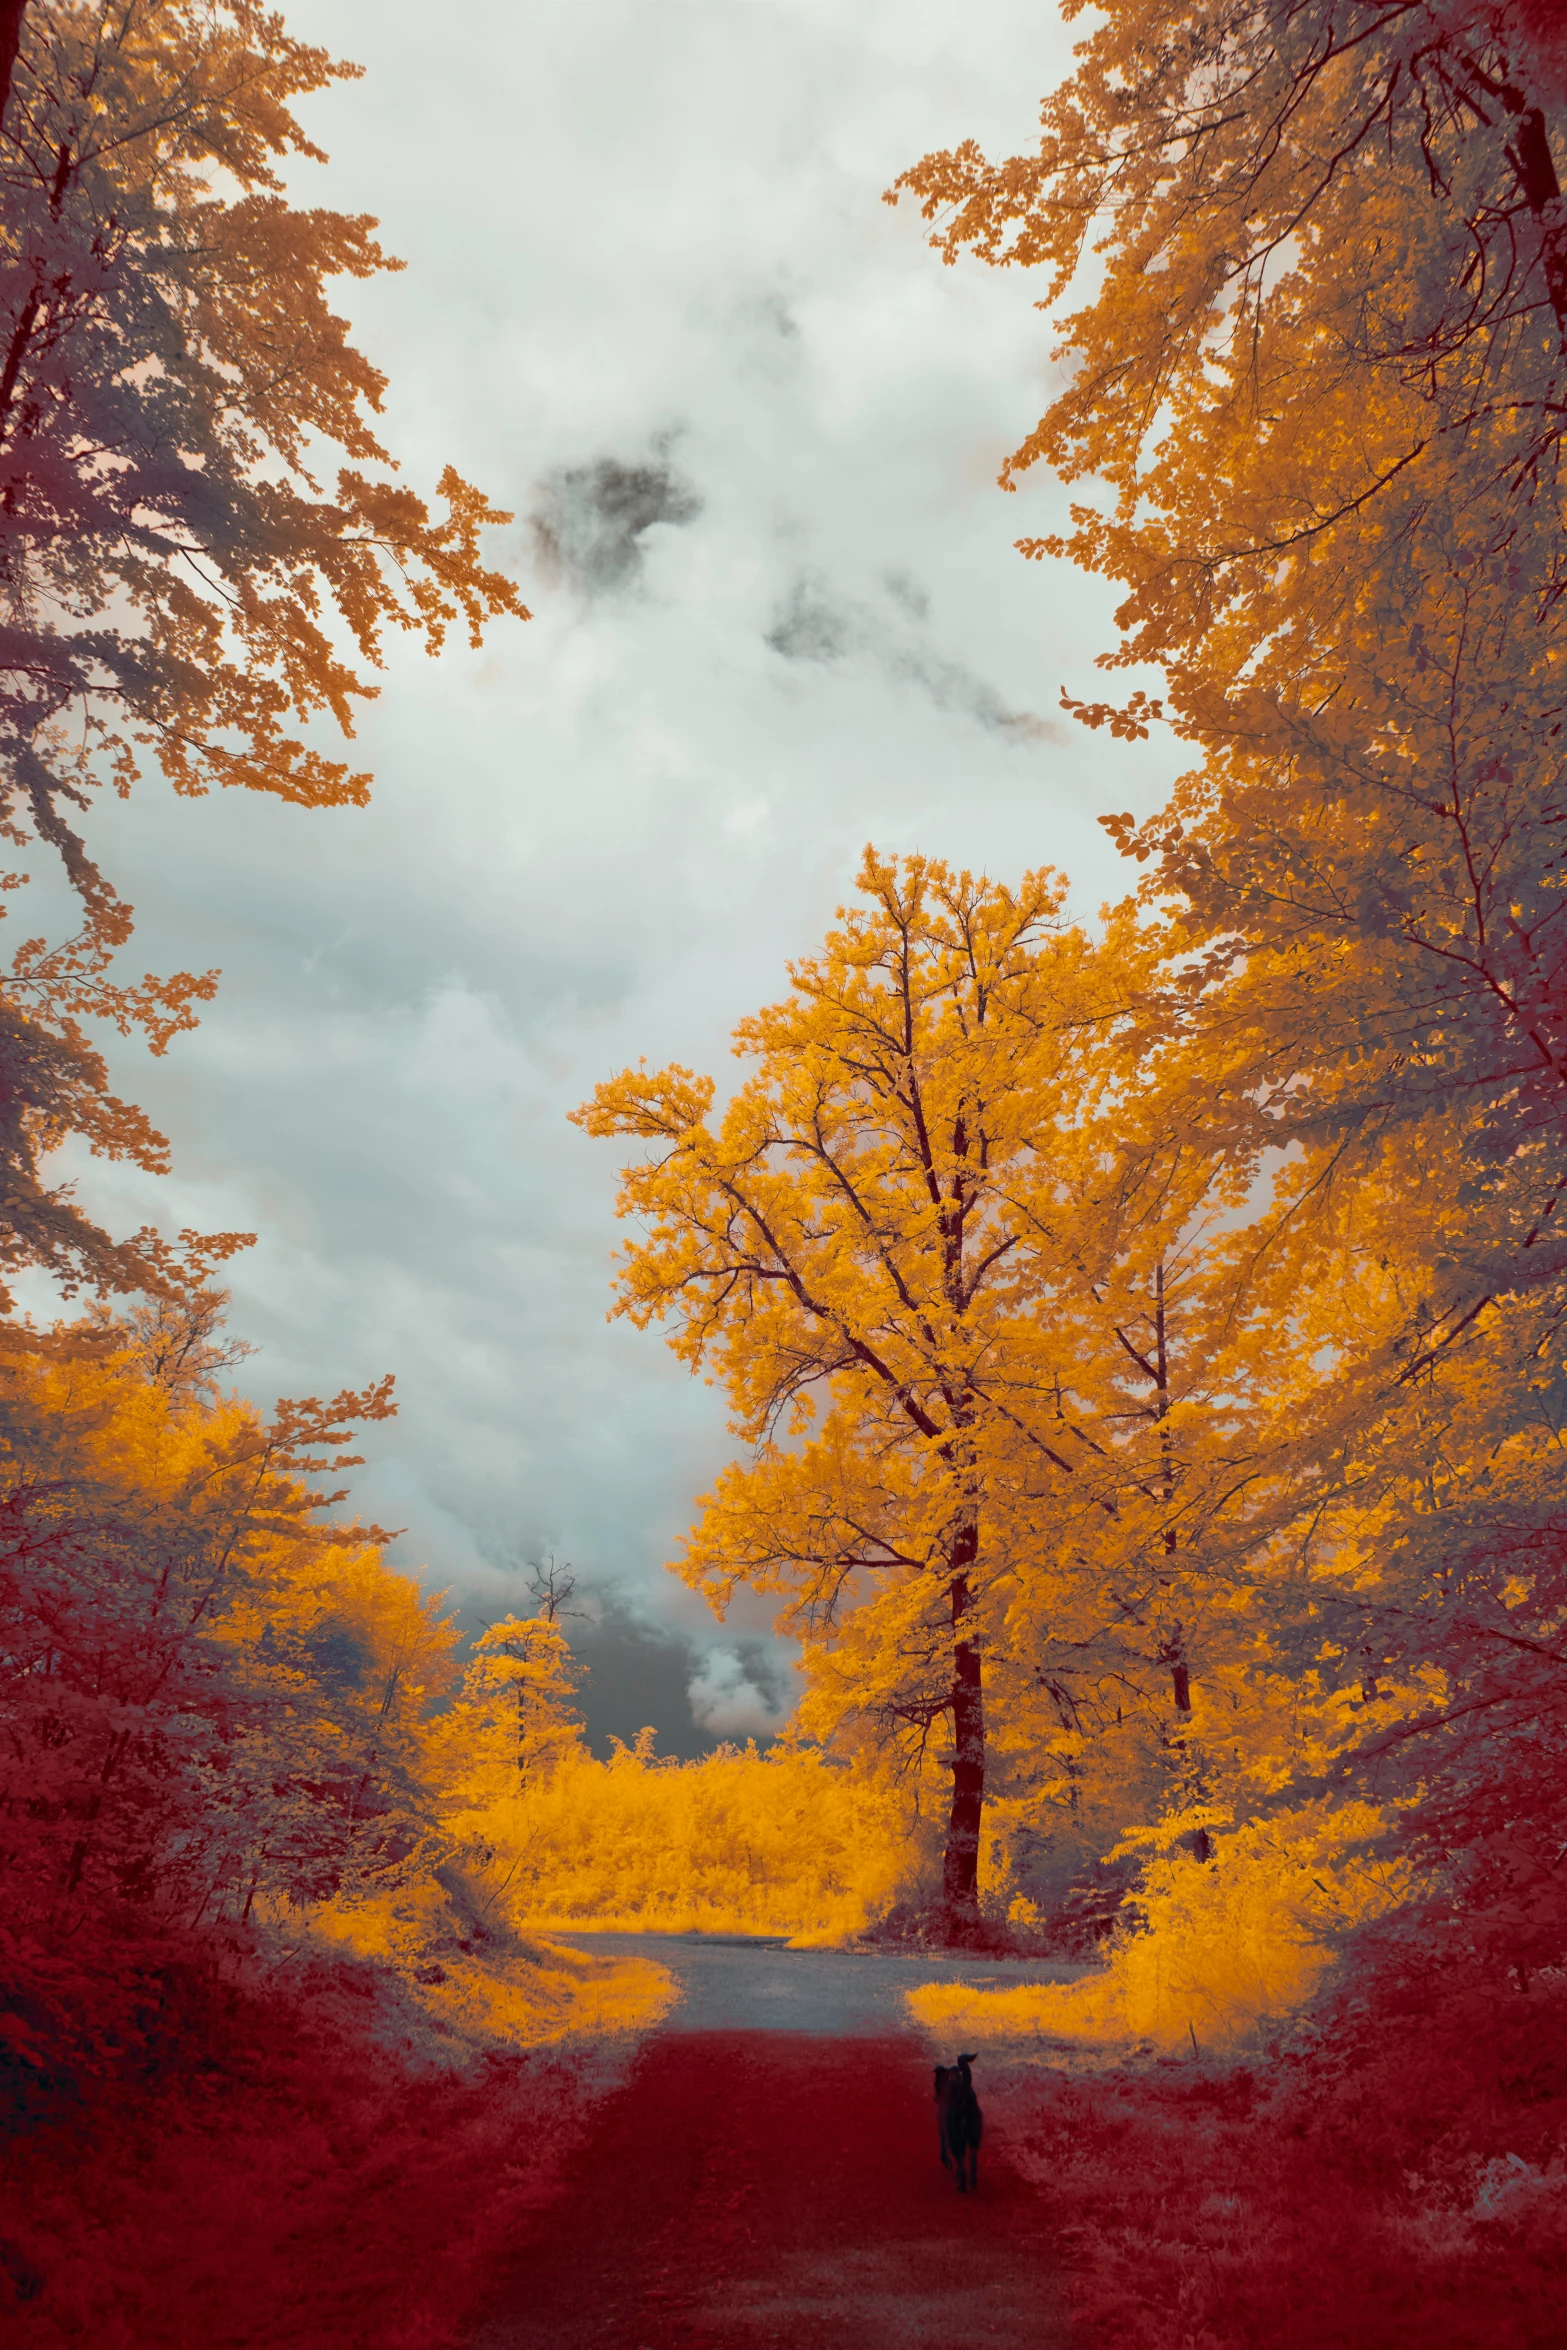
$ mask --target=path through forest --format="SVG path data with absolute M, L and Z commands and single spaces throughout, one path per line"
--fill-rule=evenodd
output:
M 682 1981 L 683 2002 L 643 2049 L 627 2085 L 608 2103 L 470 2341 L 474 2350 L 875 2350 L 1065 2350 L 1042 2207 L 990 2134 L 975 2197 L 960 2197 L 937 2159 L 929 2048 L 902 2010 L 901 1989 L 948 1971 L 972 1979 L 1067 1977 L 1076 1969 L 787 1951 L 775 1946 L 651 1937 L 572 1936 L 586 1947 L 633 1946 L 671 1965 Z

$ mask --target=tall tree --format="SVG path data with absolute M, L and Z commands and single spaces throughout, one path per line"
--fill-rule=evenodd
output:
M 1201 1071 L 1227 1070 L 1227 1118 L 1317 1148 L 1324 1232 L 1377 1231 L 1381 1276 L 1319 1337 L 1342 1388 L 1359 1382 L 1364 1414 L 1321 1467 L 1334 1498 L 1301 1537 L 1279 1634 L 1291 1677 L 1333 1690 L 1345 1746 L 1405 1795 L 1427 1791 L 1433 1852 L 1474 1799 L 1446 1850 L 1475 1860 L 1499 1819 L 1543 1854 L 1562 1733 L 1553 1485 L 1567 1272 L 1567 900 L 1563 894 L 1563 417 L 1567 412 L 1567 40 L 1560 8 L 1521 0 L 1105 0 L 1068 81 L 1045 102 L 1038 152 L 991 164 L 969 143 L 905 174 L 945 253 L 1045 269 L 1052 304 L 1086 288 L 1061 324 L 1062 388 L 1003 476 L 1043 461 L 1080 487 L 1068 532 L 1021 543 L 1031 557 L 1060 553 L 1123 584 L 1119 643 L 1104 664 L 1161 667 L 1165 695 L 1072 706 L 1086 723 L 1135 737 L 1166 712 L 1201 758 L 1159 815 L 1110 829 L 1149 869 L 1142 897 L 1192 957 L 1181 1027 Z
M 1567 213 L 1560 187 L 1567 89 L 1559 11 L 1488 0 L 1108 0 L 1068 82 L 1045 102 L 1039 152 L 992 165 L 970 143 L 905 174 L 946 252 L 1045 269 L 1051 302 L 1080 283 L 1094 242 L 1092 295 L 1061 322 L 1064 386 L 1003 476 L 1042 461 L 1082 488 L 1068 533 L 1021 542 L 1031 556 L 1062 553 L 1125 584 L 1111 665 L 1157 663 L 1169 681 L 1164 701 L 1078 707 L 1087 722 L 1141 732 L 1163 707 L 1204 758 L 1159 816 L 1111 828 L 1152 870 L 1148 896 L 1173 907 L 1185 943 L 1245 958 L 1236 984 L 1208 994 L 1202 1017 L 1256 1073 L 1251 1098 L 1279 1133 L 1384 1129 L 1460 1094 L 1485 1112 L 1470 1138 L 1476 1222 L 1443 1290 L 1456 1324 L 1498 1278 L 1557 1278 L 1552 1219 L 1567 1167 L 1567 942 L 1561 899 L 1562 419 L 1567 384 Z
M 626 1170 L 620 1208 L 650 1228 L 624 1251 L 617 1310 L 640 1324 L 667 1317 L 674 1351 L 723 1382 L 753 1457 L 722 1472 L 679 1568 L 722 1608 L 739 1582 L 789 1596 L 782 1624 L 811 1638 L 848 1711 L 921 1740 L 944 1721 L 952 1732 L 943 1898 L 955 1929 L 974 1921 L 986 1780 L 985 1661 L 1035 1557 L 1054 1562 L 1058 1587 L 1090 1580 L 1103 1610 L 1106 1579 L 1156 1560 L 1168 1586 L 1184 1571 L 1177 1528 L 1202 1519 L 1201 1482 L 1178 1474 L 1161 1376 L 1135 1318 L 1166 1248 L 1199 1210 L 1214 1174 L 1156 1147 L 1128 1111 L 1120 1047 L 1134 938 L 1101 951 L 1060 919 L 1060 885 L 1042 872 L 1014 891 L 920 858 L 886 860 L 867 850 L 856 905 L 816 958 L 791 967 L 791 997 L 738 1027 L 736 1048 L 756 1069 L 714 1123 L 712 1082 L 680 1069 L 623 1072 L 575 1116 L 590 1133 L 638 1136 L 656 1146 L 649 1162 Z M 1096 1532 L 1115 1526 L 1114 1568 Z

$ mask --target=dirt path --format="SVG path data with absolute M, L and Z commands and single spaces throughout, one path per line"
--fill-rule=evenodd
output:
M 1006 2164 L 1004 2147 L 986 2146 L 977 2196 L 961 2198 L 938 2162 L 927 2051 L 913 2034 L 841 2037 L 800 2030 L 684 2030 L 656 2033 L 568 2172 L 562 2196 L 546 2211 L 473 2335 L 470 2350 L 775 2350 L 1065 2350 L 1067 2334 L 1053 2304 L 1051 2255 L 1039 2201 Z

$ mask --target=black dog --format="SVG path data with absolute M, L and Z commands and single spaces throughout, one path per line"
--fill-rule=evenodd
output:
M 982 2111 L 972 2084 L 970 2069 L 975 2054 L 960 2054 L 954 2067 L 938 2066 L 934 2068 L 939 2150 L 943 2167 L 956 2168 L 958 2192 L 966 2192 L 977 2187 L 977 2157 L 982 2135 Z

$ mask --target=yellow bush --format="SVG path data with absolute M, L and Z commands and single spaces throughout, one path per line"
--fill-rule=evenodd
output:
M 907 1834 L 897 1798 L 799 1748 L 725 1749 L 688 1764 L 655 1758 L 649 1731 L 631 1748 L 620 1746 L 602 1763 L 577 1747 L 547 1777 L 485 1807 L 453 1815 L 449 1825 L 495 1886 L 510 1916 L 533 1924 L 639 1930 L 770 1932 L 830 1939 L 854 1933 L 893 1898 L 905 1864 Z
M 669 1971 L 644 1958 L 604 1958 L 517 1935 L 502 1925 L 485 1926 L 468 1885 L 445 1870 L 374 1896 L 331 1901 L 305 1916 L 292 1911 L 272 1921 L 280 1939 L 317 1943 L 392 1976 L 438 2034 L 467 2046 L 531 2047 L 548 2042 L 647 2029 L 658 2022 L 677 1996 Z
M 1253 1822 L 1218 1839 L 1214 1858 L 1205 1864 L 1170 1842 L 1181 1822 L 1127 1840 L 1155 1846 L 1135 1901 L 1140 1921 L 1113 1937 L 1106 1971 L 1072 1984 L 1019 1986 L 996 1992 L 940 1984 L 922 1985 L 906 1995 L 913 2014 L 926 2028 L 963 2037 L 1044 2035 L 1082 2041 L 1142 2041 L 1230 2048 L 1257 2037 L 1307 2001 L 1333 1963 L 1333 1934 L 1383 1913 L 1402 1893 L 1397 1871 L 1362 1857 L 1382 1817 L 1369 1805 L 1351 1804 L 1332 1812 L 1321 1806 L 1266 1822 Z

